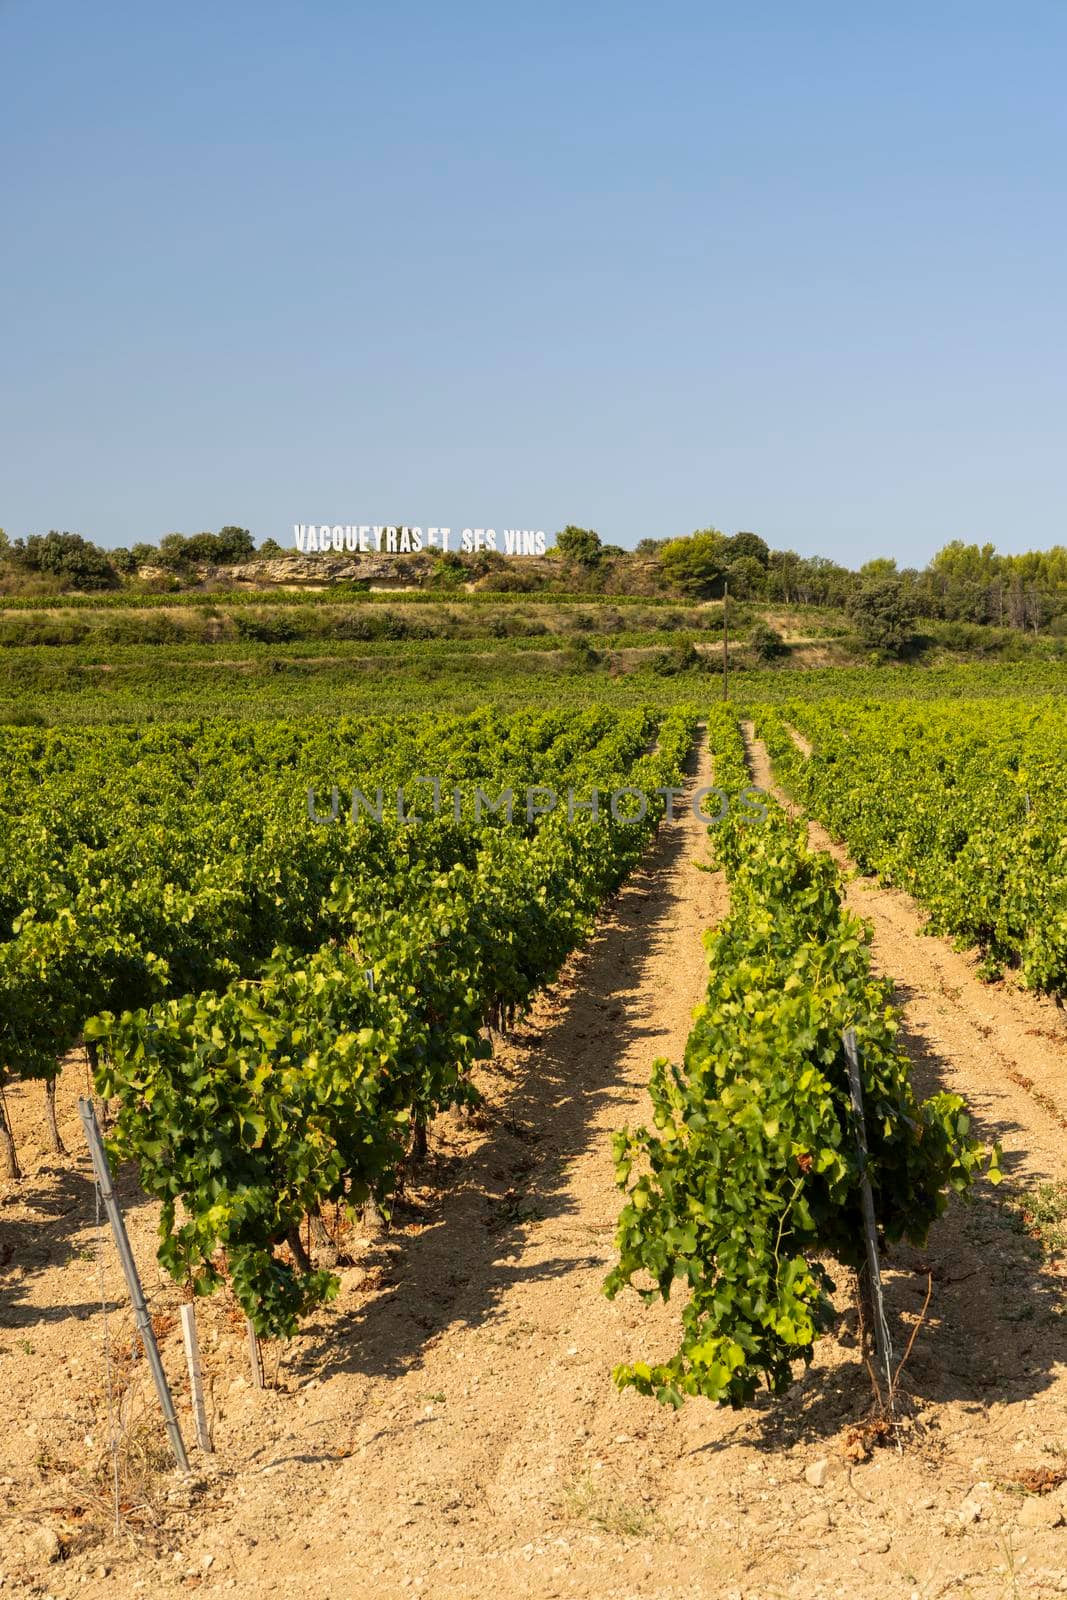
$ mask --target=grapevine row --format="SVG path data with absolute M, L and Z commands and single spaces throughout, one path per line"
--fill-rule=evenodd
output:
M 96 1087 L 119 1102 L 111 1155 L 136 1161 L 144 1189 L 163 1203 L 160 1259 L 173 1276 L 196 1293 L 209 1293 L 225 1276 L 261 1334 L 291 1335 L 300 1317 L 332 1295 L 337 1280 L 311 1266 L 298 1234 L 302 1219 L 329 1201 L 357 1206 L 371 1194 L 385 1201 L 414 1124 L 474 1097 L 469 1068 L 489 1051 L 483 1030 L 490 1017 L 523 1008 L 587 932 L 596 908 L 634 865 L 658 821 L 654 805 L 641 825 L 553 813 L 534 831 L 486 828 L 473 859 L 444 866 L 415 855 L 374 880 L 344 872 L 335 879 L 323 911 L 335 934 L 312 955 L 279 948 L 255 978 L 239 978 L 220 990 L 166 998 L 149 1007 L 104 1014 L 86 1024 L 86 1035 L 104 1049 Z M 664 719 L 656 752 L 632 760 L 629 735 L 575 761 L 569 772 L 608 791 L 624 783 L 648 791 L 677 782 L 695 723 L 691 712 L 676 712 Z
M 7 822 L 0 892 L 0 1074 L 50 1079 L 94 1012 L 142 1008 L 167 994 L 216 990 L 255 971 L 277 945 L 310 953 L 342 927 L 329 908 L 331 885 L 340 874 L 369 885 L 392 880 L 400 870 L 438 872 L 475 859 L 478 844 L 500 821 L 489 816 L 475 827 L 458 826 L 450 815 L 413 829 L 392 819 L 328 828 L 310 823 L 305 795 L 341 783 L 394 788 L 425 770 L 448 781 L 524 785 L 625 767 L 638 755 L 655 724 L 649 712 L 538 713 L 505 719 L 488 712 L 439 724 L 423 717 L 394 725 L 305 729 L 208 724 L 195 728 L 13 734 L 0 769 L 0 792 Z
M 834 1315 L 824 1252 L 856 1271 L 863 1263 L 859 1178 L 842 1031 L 852 1026 L 859 1042 L 875 1214 L 883 1237 L 921 1242 L 952 1191 L 965 1191 L 984 1160 L 960 1097 L 941 1093 L 919 1103 L 912 1088 L 887 982 L 871 975 L 866 927 L 844 908 L 832 858 L 808 851 L 805 829 L 771 802 L 765 822 L 733 814 L 715 830 L 717 858 L 727 875 L 732 909 L 724 922 L 706 936 L 709 970 L 707 994 L 695 1017 L 681 1067 L 659 1059 L 652 1069 L 653 1126 L 615 1135 L 616 1179 L 627 1195 L 617 1233 L 618 1263 L 605 1284 L 609 1296 L 636 1285 L 646 1300 L 684 1293 L 679 1349 L 663 1361 L 620 1366 L 615 1381 L 677 1407 L 690 1394 L 737 1406 L 751 1399 L 761 1382 L 778 1394 L 792 1382 L 794 1362 L 811 1360 L 815 1341 Z M 749 783 L 738 725 L 724 708 L 708 716 L 716 782 L 728 791 Z
M 1027 986 L 1060 994 L 1067 991 L 1067 716 L 1061 700 L 1015 704 L 993 702 L 915 707 L 827 703 L 816 707 L 791 704 L 781 714 L 765 709 L 758 722 L 784 784 L 846 844 L 860 868 L 909 891 L 930 913 L 930 931 L 948 934 L 982 952 L 984 976 L 992 978 L 1011 966 Z M 788 728 L 793 727 L 814 746 L 810 757 L 801 756 Z

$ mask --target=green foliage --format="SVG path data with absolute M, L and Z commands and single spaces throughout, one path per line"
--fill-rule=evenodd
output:
M 1007 1203 L 1017 1214 L 1022 1227 L 1040 1242 L 1043 1248 L 1052 1255 L 1067 1251 L 1067 1182 L 1060 1180 L 1038 1182 L 1033 1189 L 1007 1196 Z
M 185 538 L 181 547 L 181 559 L 183 563 L 209 563 L 215 558 L 217 547 L 215 535 L 209 532 L 202 532 Z
M 921 1242 L 952 1191 L 964 1192 L 983 1160 L 961 1098 L 943 1093 L 919 1104 L 910 1085 L 908 1060 L 897 1044 L 890 982 L 870 975 L 868 930 L 843 908 L 836 870 L 830 857 L 808 852 L 805 828 L 774 807 L 762 823 L 737 810 L 716 831 L 718 855 L 730 882 L 731 913 L 707 938 L 710 983 L 689 1037 L 682 1068 L 657 1060 L 650 1083 L 654 1128 L 621 1132 L 615 1138 L 616 1179 L 628 1193 L 617 1236 L 619 1262 L 605 1284 L 610 1297 L 639 1278 L 643 1299 L 668 1298 L 676 1285 L 687 1293 L 679 1351 L 664 1362 L 617 1368 L 615 1381 L 677 1407 L 690 1394 L 737 1406 L 751 1400 L 761 1382 L 778 1394 L 791 1383 L 796 1360 L 811 1361 L 815 1340 L 830 1322 L 832 1282 L 820 1257 L 827 1253 L 853 1269 L 861 1264 L 860 1167 L 853 1131 L 842 1030 L 855 1027 L 860 1047 L 871 1181 L 878 1225 L 886 1239 Z M 717 782 L 731 793 L 749 783 L 735 722 L 718 709 L 709 719 Z
M 143 544 L 134 545 L 132 554 L 138 566 L 158 565 L 178 573 L 186 573 L 191 566 L 199 564 L 230 566 L 252 559 L 255 554 L 254 539 L 249 530 L 228 524 L 217 533 L 204 532 L 189 536 L 174 532 L 161 539 L 158 548 Z
M 489 703 L 507 712 L 548 704 L 561 707 L 671 705 L 692 697 L 688 677 L 661 678 L 645 666 L 578 674 L 545 657 L 532 664 L 527 651 L 465 645 L 462 662 L 442 643 L 363 644 L 363 615 L 350 619 L 352 646 L 334 644 L 328 669 L 306 657 L 322 655 L 321 646 L 228 641 L 211 646 L 108 643 L 106 654 L 90 639 L 69 649 L 40 646 L 0 649 L 0 724 L 33 716 L 52 726 L 129 726 L 222 717 L 246 721 L 394 716 L 417 711 L 468 714 Z M 910 667 L 892 665 L 806 669 L 801 673 L 731 668 L 731 693 L 747 701 L 788 701 L 801 694 L 812 703 L 839 698 L 928 704 L 942 698 L 952 704 L 982 696 L 1012 700 L 1065 693 L 1067 668 L 1061 660 L 1041 657 L 1008 667 L 1001 663 Z M 404 614 L 423 614 L 424 604 L 407 606 L 388 596 Z M 200 614 L 211 602 L 204 596 L 190 612 Z M 472 616 L 485 610 L 482 604 L 468 606 Z M 546 639 L 534 641 L 536 649 L 552 646 Z M 655 644 L 652 636 L 634 643 Z
M 275 643 L 289 641 L 299 636 L 300 631 L 288 609 L 273 614 L 259 615 L 238 612 L 233 618 L 233 623 L 239 638 Z
M 866 579 L 852 596 L 849 603 L 849 615 L 864 646 L 890 657 L 904 657 L 914 645 L 913 626 L 917 609 L 915 601 L 900 578 L 891 574 Z
M 109 1145 L 113 1160 L 135 1159 L 145 1188 L 162 1201 L 160 1262 L 174 1277 L 202 1295 L 221 1282 L 223 1258 L 236 1296 L 262 1334 L 291 1335 L 300 1316 L 335 1293 L 336 1283 L 326 1272 L 301 1272 L 297 1262 L 277 1258 L 274 1250 L 297 1230 L 304 1215 L 326 1198 L 342 1198 L 347 1177 L 353 1201 L 369 1193 L 369 1181 L 401 1154 L 406 1123 L 389 1068 L 403 1049 L 403 1010 L 374 1003 L 359 963 L 349 952 L 327 948 L 305 966 L 288 964 L 280 953 L 257 983 L 240 983 L 221 994 L 185 995 L 153 1009 L 90 1020 L 85 1035 L 107 1045 L 107 1059 L 96 1078 L 99 1093 L 120 1098 L 118 1121 Z
M 956 539 L 938 551 L 920 579 L 919 588 L 925 602 L 923 610 L 942 618 L 1034 629 L 1067 612 L 1067 547 L 1057 545 L 1045 550 L 1002 556 L 989 542 L 981 547 Z
M 597 907 L 637 861 L 657 820 L 655 806 L 636 827 L 611 818 L 604 793 L 626 784 L 650 791 L 677 781 L 695 721 L 689 708 L 668 715 L 590 709 L 369 723 L 226 724 L 61 735 L 9 729 L 0 770 L 0 805 L 10 826 L 0 842 L 0 1061 L 17 1076 L 50 1077 L 79 1036 L 100 1046 L 97 1090 L 120 1100 L 112 1153 L 137 1160 L 144 1189 L 163 1203 L 161 1262 L 185 1284 L 207 1293 L 226 1275 L 260 1332 L 283 1335 L 333 1292 L 333 1279 L 302 1262 L 296 1231 L 304 1214 L 327 1199 L 357 1205 L 371 1190 L 384 1200 L 412 1125 L 471 1097 L 470 1067 L 486 1053 L 485 1023 L 522 1010 L 588 931 Z M 309 786 L 328 816 L 329 786 L 347 777 L 371 794 L 407 785 L 408 814 L 313 824 L 305 805 Z M 519 815 L 472 816 L 473 786 L 518 790 Z M 531 785 L 555 785 L 565 810 L 527 820 L 523 792 Z M 461 823 L 446 788 L 440 816 L 414 774 L 428 772 L 460 787 Z M 601 815 L 565 815 L 568 787 L 584 800 L 601 790 Z
M 598 534 L 594 530 L 581 528 L 573 525 L 568 525 L 555 537 L 555 550 L 566 559 L 584 568 L 591 568 L 599 565 L 603 552 L 601 541 Z
M 660 549 L 659 556 L 662 569 L 669 582 L 681 592 L 703 598 L 720 595 L 731 557 L 729 539 L 715 528 L 695 532 L 691 537 L 667 541 Z
M 689 672 L 705 672 L 715 669 L 713 663 L 699 651 L 691 640 L 686 640 L 658 653 L 651 661 L 651 670 L 661 677 L 670 677 Z
M 588 639 L 579 637 L 567 643 L 560 653 L 560 661 L 566 671 L 578 673 L 588 673 L 596 670 L 601 664 L 601 655 Z
M 855 577 L 847 568 L 827 558 L 818 556 L 802 558 L 795 551 L 773 551 L 768 561 L 765 592 L 770 600 L 825 606 L 841 606 L 846 604 L 855 586 Z
M 106 589 L 118 586 L 118 574 L 107 553 L 77 534 L 52 530 L 46 536 L 32 535 L 24 540 L 18 538 L 10 548 L 9 559 L 14 566 L 23 570 L 55 577 L 63 586 L 85 591 Z
M 171 532 L 162 538 L 156 551 L 154 564 L 170 570 L 182 570 L 188 565 L 190 558 L 188 552 L 190 540 L 179 532 Z
M 758 722 L 784 781 L 846 844 L 859 867 L 910 891 L 930 913 L 930 931 L 950 934 L 982 951 L 986 976 L 993 977 L 1010 963 L 1030 987 L 1067 993 L 1067 811 L 1064 763 L 1067 722 L 1062 699 L 908 706 L 831 702 L 820 708 L 791 701 L 783 719 L 767 709 Z M 815 747 L 811 758 L 801 758 L 783 723 L 796 727 Z
M 739 598 L 753 598 L 762 594 L 766 586 L 766 575 L 764 565 L 754 556 L 741 556 L 731 559 L 726 569 L 725 576 L 728 582 L 730 595 Z
M 215 552 L 212 559 L 219 565 L 235 565 L 251 559 L 255 553 L 255 544 L 252 534 L 248 529 L 233 525 L 225 525 L 215 536 Z
M 895 584 L 914 615 L 932 621 L 993 625 L 1031 636 L 1067 628 L 1067 547 L 1002 556 L 990 544 L 980 547 L 957 540 L 941 549 L 924 570 L 899 569 L 891 557 L 874 557 L 855 571 L 822 556 L 802 557 L 790 550 L 772 550 L 759 535 L 745 530 L 728 537 L 714 529 L 701 530 L 689 539 L 641 539 L 632 555 L 615 544 L 603 544 L 595 531 L 571 526 L 562 531 L 555 549 L 569 562 L 562 579 L 556 567 L 530 562 L 517 566 L 492 551 L 467 556 L 426 552 L 412 559 L 411 571 L 421 585 L 403 597 L 410 604 L 442 587 L 462 590 L 475 581 L 488 591 L 553 594 L 564 584 L 608 589 L 620 599 L 641 599 L 633 590 L 662 587 L 663 579 L 696 596 L 716 595 L 727 578 L 733 595 L 765 598 L 769 601 L 843 608 L 871 585 Z M 157 548 L 140 540 L 129 553 L 100 550 L 96 554 L 127 578 L 146 565 L 159 565 L 172 573 L 176 589 L 194 582 L 193 564 L 232 565 L 255 555 L 250 531 L 229 524 L 216 534 L 168 535 Z M 47 583 L 22 583 L 12 550 L 0 539 L 0 563 L 7 567 L 6 585 L 23 589 L 18 599 L 30 604 L 34 586 L 43 604 Z M 883 642 L 875 635 L 885 632 L 885 616 L 863 629 L 868 647 L 892 655 L 898 648 L 891 635 Z M 275 559 L 296 553 L 268 539 L 258 554 Z M 70 581 L 68 575 L 23 565 L 21 572 L 37 572 L 56 583 Z M 659 570 L 648 573 L 650 557 Z
M 518 570 L 507 567 L 488 573 L 480 584 L 480 590 L 487 594 L 533 594 L 543 587 L 542 582 L 537 572 L 529 570 Z
M 765 663 L 770 663 L 788 655 L 788 648 L 781 635 L 772 627 L 761 620 L 756 622 L 749 633 L 748 640 L 749 647 L 758 660 Z
M 763 568 L 767 568 L 770 558 L 770 548 L 760 536 L 750 531 L 741 531 L 729 538 L 729 556 L 731 563 L 744 559 L 754 560 Z

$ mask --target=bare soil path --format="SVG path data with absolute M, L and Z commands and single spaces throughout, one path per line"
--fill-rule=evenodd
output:
M 646 1080 L 656 1054 L 679 1058 L 706 979 L 701 935 L 727 905 L 722 879 L 695 866 L 708 853 L 703 829 L 688 811 L 663 828 L 644 864 L 601 917 L 593 939 L 481 1074 L 485 1110 L 441 1119 L 432 1132 L 432 1156 L 386 1234 L 343 1237 L 340 1298 L 285 1352 L 267 1351 L 276 1388 L 250 1389 L 240 1326 L 219 1296 L 199 1309 L 217 1453 L 194 1492 L 177 1491 L 164 1463 L 112 1256 L 95 1229 L 85 1160 L 47 1158 L 38 1142 L 42 1105 L 32 1091 L 11 1098 L 27 1179 L 0 1209 L 0 1562 L 8 1594 L 157 1596 L 189 1589 L 242 1597 L 563 1597 L 664 1600 L 1040 1595 L 1067 1592 L 1061 1490 L 1033 1499 L 1024 1525 L 1020 1472 L 1062 1467 L 1067 1444 L 1061 1281 L 992 1194 L 948 1212 L 924 1252 L 895 1256 L 887 1284 L 894 1328 L 913 1329 L 932 1273 L 933 1301 L 907 1370 L 915 1415 L 905 1450 L 849 1461 L 850 1427 L 864 1416 L 868 1395 L 849 1311 L 787 1396 L 735 1414 L 692 1401 L 677 1415 L 611 1385 L 613 1364 L 669 1353 L 679 1307 L 645 1309 L 634 1295 L 603 1298 L 619 1198 L 612 1181 L 611 1131 L 647 1116 Z M 133 1238 L 176 1388 L 182 1371 L 174 1292 L 153 1265 L 155 1215 L 123 1176 Z M 109 1535 L 101 1289 L 112 1307 L 108 1322 L 113 1384 L 123 1411 L 124 1535 Z M 1039 1150 L 1040 1171 L 1057 1171 L 1056 1126 L 1020 1088 L 1014 1151 Z M 921 1066 L 928 1076 L 969 1073 L 969 1049 L 945 1028 Z M 63 1088 L 63 1136 L 78 1151 L 73 1073 Z M 710 781 L 703 754 L 691 785 Z M 1009 1115 L 993 1100 L 982 1116 Z

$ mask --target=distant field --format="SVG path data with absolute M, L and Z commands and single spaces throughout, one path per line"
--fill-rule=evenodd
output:
M 0 611 L 97 610 L 129 610 L 160 608 L 204 608 L 239 605 L 332 605 L 354 600 L 371 604 L 482 605 L 585 605 L 601 603 L 624 606 L 678 606 L 678 596 L 620 594 L 607 596 L 577 592 L 546 593 L 542 591 L 470 590 L 460 587 L 374 589 L 357 584 L 332 583 L 321 587 L 210 589 L 159 592 L 126 590 L 79 593 L 0 596 Z
M 663 671 L 652 670 L 656 650 L 629 660 L 630 671 L 586 653 L 581 643 L 539 652 L 514 642 L 496 641 L 477 651 L 436 642 L 404 642 L 370 650 L 364 642 L 309 650 L 305 644 L 228 646 L 224 648 L 117 646 L 96 654 L 74 647 L 11 648 L 0 652 L 0 720 L 66 724 L 182 719 L 219 715 L 242 718 L 391 714 L 411 710 L 466 711 L 489 704 L 508 710 L 540 705 L 668 706 L 721 695 L 721 670 L 714 650 L 707 657 L 705 670 L 670 671 L 669 655 Z M 782 666 L 755 671 L 737 667 L 730 672 L 730 696 L 740 701 L 829 698 L 928 699 L 937 697 L 1030 696 L 1067 693 L 1067 667 L 1061 661 L 943 666 L 815 667 L 801 671 Z

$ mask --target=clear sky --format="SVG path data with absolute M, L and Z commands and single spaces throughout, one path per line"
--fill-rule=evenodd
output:
M 1067 540 L 1067 5 L 1052 3 L 695 3 L 300 3 L 0 0 L 3 333 L 0 345 L 0 522 L 12 536 L 68 528 L 109 546 L 238 523 L 289 544 L 294 521 L 555 528 L 575 521 L 622 545 L 713 524 L 854 564 L 880 552 L 917 564 L 953 536 L 1018 550 Z

